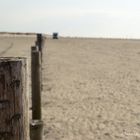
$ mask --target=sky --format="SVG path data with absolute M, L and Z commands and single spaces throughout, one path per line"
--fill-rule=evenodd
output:
M 61 36 L 71 36 L 76 37 L 74 36 L 87 37 L 101 37 L 124 38 L 140 38 L 140 0 L 0 0 L 0 31 L 17 32 L 34 32 L 50 34 L 54 32 L 58 32 Z

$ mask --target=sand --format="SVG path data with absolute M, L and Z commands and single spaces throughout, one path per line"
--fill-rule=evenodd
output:
M 44 125 L 44 140 L 140 140 L 140 40 L 105 39 L 77 38 L 61 38 L 58 40 L 53 40 L 47 37 L 43 54 L 43 83 L 42 104 Z M 0 56 L 23 56 L 27 57 L 30 64 L 30 48 L 34 43 L 36 37 L 30 36 L 8 36 L 0 35 Z

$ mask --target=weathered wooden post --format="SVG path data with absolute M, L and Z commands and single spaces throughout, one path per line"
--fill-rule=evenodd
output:
M 31 133 L 30 134 L 31 140 L 43 140 L 43 121 L 41 120 L 32 120 L 30 124 L 30 129 Z
M 41 53 L 41 63 L 43 59 L 42 58 L 43 54 L 43 50 L 45 42 L 45 36 L 41 34 L 37 34 L 37 38 L 36 45 Z
M 28 101 L 26 80 L 27 76 L 26 66 L 26 59 L 24 58 L 0 58 L 0 140 L 29 140 L 29 134 L 28 105 Z
M 36 47 L 32 47 L 31 58 L 31 68 L 32 84 L 32 119 L 36 120 L 37 119 L 41 119 L 41 62 L 40 55 L 41 55 L 40 51 L 38 51 Z
M 42 47 L 43 39 L 43 35 L 38 33 L 37 36 L 37 40 L 36 44 L 39 48 L 39 51 L 43 52 L 42 51 Z
M 43 138 L 43 121 L 40 119 L 42 119 L 41 100 L 41 59 L 40 55 L 41 57 L 41 51 L 40 53 L 38 46 L 37 48 L 36 46 L 31 48 L 31 71 L 32 79 L 31 77 L 32 81 L 32 120 L 30 124 L 30 129 L 31 133 L 30 134 L 31 140 L 42 140 Z

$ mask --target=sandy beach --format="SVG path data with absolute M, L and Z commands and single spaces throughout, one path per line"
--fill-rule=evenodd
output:
M 43 72 L 43 81 L 42 104 L 44 127 L 44 140 L 140 140 L 140 40 L 114 39 L 81 38 L 61 38 L 57 40 L 54 40 L 48 37 L 46 40 L 43 52 L 43 64 L 42 68 Z M 3 57 L 15 56 L 22 57 L 27 57 L 29 62 L 29 68 L 30 66 L 30 50 L 35 41 L 35 35 L 0 35 L 0 56 Z

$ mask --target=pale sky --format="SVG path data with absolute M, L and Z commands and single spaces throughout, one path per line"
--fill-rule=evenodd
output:
M 130 38 L 140 38 L 140 0 L 0 0 L 0 31 L 21 32 L 40 32 L 50 34 L 53 32 L 59 32 L 60 35 L 67 36 L 71 36 L 94 37 L 107 37 Z

